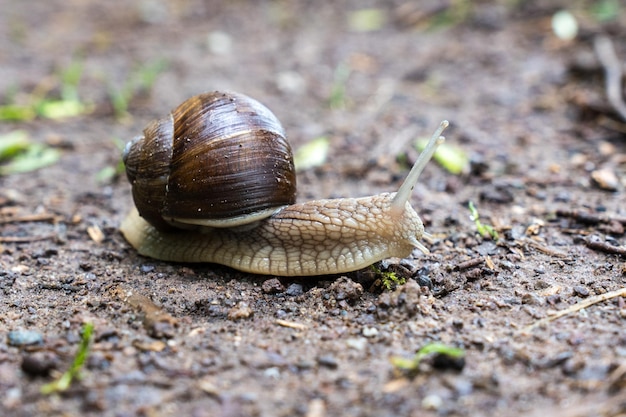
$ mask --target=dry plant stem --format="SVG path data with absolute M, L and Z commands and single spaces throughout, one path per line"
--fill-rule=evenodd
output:
M 595 225 L 603 223 L 609 223 L 615 221 L 620 223 L 626 226 L 626 217 L 621 217 L 601 215 L 596 214 L 583 211 L 575 210 L 557 210 L 555 215 L 562 217 L 569 217 L 581 223 L 591 225 Z
M 547 324 L 562 317 L 572 314 L 595 304 L 617 297 L 626 297 L 626 288 L 621 288 L 621 289 L 592 297 L 584 300 L 576 304 L 538 321 L 522 329 L 521 333 L 525 334 L 536 328 Z
M 298 330 L 306 330 L 307 326 L 304 324 L 299 323 L 280 319 L 276 319 L 275 323 L 283 327 L 290 328 Z
M 47 222 L 54 223 L 60 220 L 60 217 L 53 214 L 47 213 L 43 213 L 41 214 L 37 214 L 27 215 L 16 217 L 12 217 L 4 218 L 0 219 L 0 224 L 14 223 L 25 222 Z
M 455 266 L 455 269 L 460 271 L 474 267 L 475 267 L 484 263 L 484 258 L 482 257 L 478 257 L 460 263 Z
M 612 41 L 607 37 L 599 36 L 594 39 L 594 49 L 599 60 L 605 71 L 605 86 L 608 100 L 614 109 L 621 117 L 626 122 L 626 104 L 623 99 L 622 94 L 622 88 L 621 81 L 623 76 L 622 65 L 617 56 Z
M 25 243 L 46 240 L 55 238 L 55 235 L 45 235 L 43 236 L 0 236 L 0 243 Z
M 528 244 L 528 245 L 533 247 L 543 253 L 555 257 L 566 258 L 570 255 L 550 248 L 549 247 L 529 238 L 520 239 L 520 243 L 524 244 Z
M 591 236 L 584 240 L 586 245 L 588 248 L 606 253 L 615 254 L 626 257 L 626 247 L 622 246 L 615 246 L 605 242 L 600 241 L 597 237 Z

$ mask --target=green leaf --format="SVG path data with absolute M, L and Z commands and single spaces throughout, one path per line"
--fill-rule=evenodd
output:
M 25 151 L 30 145 L 28 133 L 22 130 L 16 130 L 0 136 L 0 161 L 11 159 L 20 153 Z
M 44 100 L 37 105 L 37 113 L 45 118 L 52 119 L 59 119 L 77 116 L 86 113 L 86 106 L 79 101 L 73 100 Z
M 0 138 L 0 153 L 2 156 L 1 160 L 8 162 L 0 166 L 0 176 L 33 171 L 55 163 L 60 159 L 61 153 L 59 150 L 40 143 L 31 143 L 26 136 L 19 137 L 21 133 L 15 138 L 10 138 L 5 141 L 6 135 Z
M 466 172 L 469 168 L 469 158 L 463 149 L 457 146 L 448 144 L 446 141 L 437 148 L 437 149 L 433 157 L 441 166 L 449 172 L 456 175 Z M 425 148 L 428 141 L 427 139 L 419 139 L 416 144 L 416 148 L 421 152 Z
M 0 106 L 0 121 L 28 121 L 34 119 L 36 115 L 35 109 L 31 106 L 25 106 L 13 104 L 9 104 Z
M 351 30 L 359 32 L 368 32 L 381 29 L 384 25 L 386 20 L 385 10 L 372 8 L 353 11 L 348 16 L 348 25 Z
M 318 137 L 302 146 L 295 152 L 294 159 L 294 163 L 296 171 L 304 171 L 322 165 L 326 162 L 330 143 L 328 137 Z
M 620 14 L 620 0 L 601 0 L 599 1 L 592 2 L 591 11 L 592 14 L 598 21 L 603 22 L 614 20 L 618 18 Z

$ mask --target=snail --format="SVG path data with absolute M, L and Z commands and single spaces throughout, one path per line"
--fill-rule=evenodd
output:
M 447 120 L 441 123 L 397 192 L 358 198 L 327 199 L 295 203 L 296 182 L 292 155 L 281 124 L 269 109 L 257 101 L 242 94 L 215 92 L 193 96 L 173 110 L 168 117 L 151 122 L 140 135 L 127 144 L 123 156 L 135 206 L 123 221 L 120 229 L 125 238 L 141 255 L 165 261 L 218 263 L 244 272 L 281 276 L 308 276 L 344 273 L 361 269 L 383 259 L 393 257 L 406 258 L 416 247 L 426 254 L 429 250 L 418 240 L 429 236 L 409 200 L 420 173 L 444 139 L 441 134 L 448 125 Z

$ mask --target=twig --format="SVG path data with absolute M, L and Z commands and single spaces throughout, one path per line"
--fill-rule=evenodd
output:
M 594 49 L 599 60 L 605 71 L 605 85 L 607 97 L 609 102 L 617 113 L 626 121 L 626 104 L 623 100 L 621 82 L 623 76 L 622 65 L 619 60 L 616 53 L 612 41 L 607 37 L 599 36 L 594 39 Z
M 567 258 L 569 255 L 560 251 L 553 249 L 534 240 L 527 238 L 523 238 L 518 242 L 527 244 L 533 247 L 543 253 L 554 257 Z
M 600 215 L 583 211 L 575 210 L 557 210 L 556 215 L 560 217 L 569 217 L 581 223 L 589 225 L 596 225 L 602 223 L 610 223 L 614 221 L 626 225 L 626 217 L 623 217 Z
M 280 319 L 278 319 L 274 322 L 280 326 L 284 327 L 291 328 L 298 330 L 306 330 L 308 327 L 304 324 L 289 321 Z
M 521 330 L 521 333 L 526 333 L 537 327 L 542 326 L 560 318 L 574 313 L 593 305 L 617 297 L 626 297 L 626 288 L 620 288 L 622 289 L 598 295 L 584 300 L 563 310 L 561 310 L 550 316 L 537 321 Z
M 626 256 L 626 247 L 622 246 L 618 246 L 612 245 L 608 243 L 600 241 L 597 236 L 590 236 L 586 239 L 584 239 L 586 246 L 591 249 L 596 250 L 607 253 L 620 255 L 621 256 Z
M 25 243 L 38 241 L 52 239 L 56 236 L 52 234 L 51 235 L 35 236 L 0 236 L 0 243 Z
M 464 261 L 456 265 L 455 266 L 454 268 L 459 271 L 475 267 L 483 263 L 484 263 L 484 259 L 482 257 L 478 257 L 476 258 L 470 259 L 466 261 Z
M 54 223 L 60 220 L 60 217 L 56 215 L 48 213 L 42 213 L 40 214 L 34 214 L 14 217 L 0 218 L 0 224 L 14 223 L 23 222 L 47 222 Z

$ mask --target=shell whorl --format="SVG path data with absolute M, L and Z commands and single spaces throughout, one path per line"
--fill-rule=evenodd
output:
M 295 202 L 296 182 L 292 153 L 281 124 L 271 111 L 257 101 L 238 93 L 213 92 L 194 96 L 175 108 L 168 117 L 150 123 L 144 131 L 144 135 L 136 138 L 127 145 L 123 156 L 135 203 L 141 216 L 160 230 L 170 230 L 172 224 L 187 224 L 217 226 L 229 226 L 268 216 L 278 208 Z

